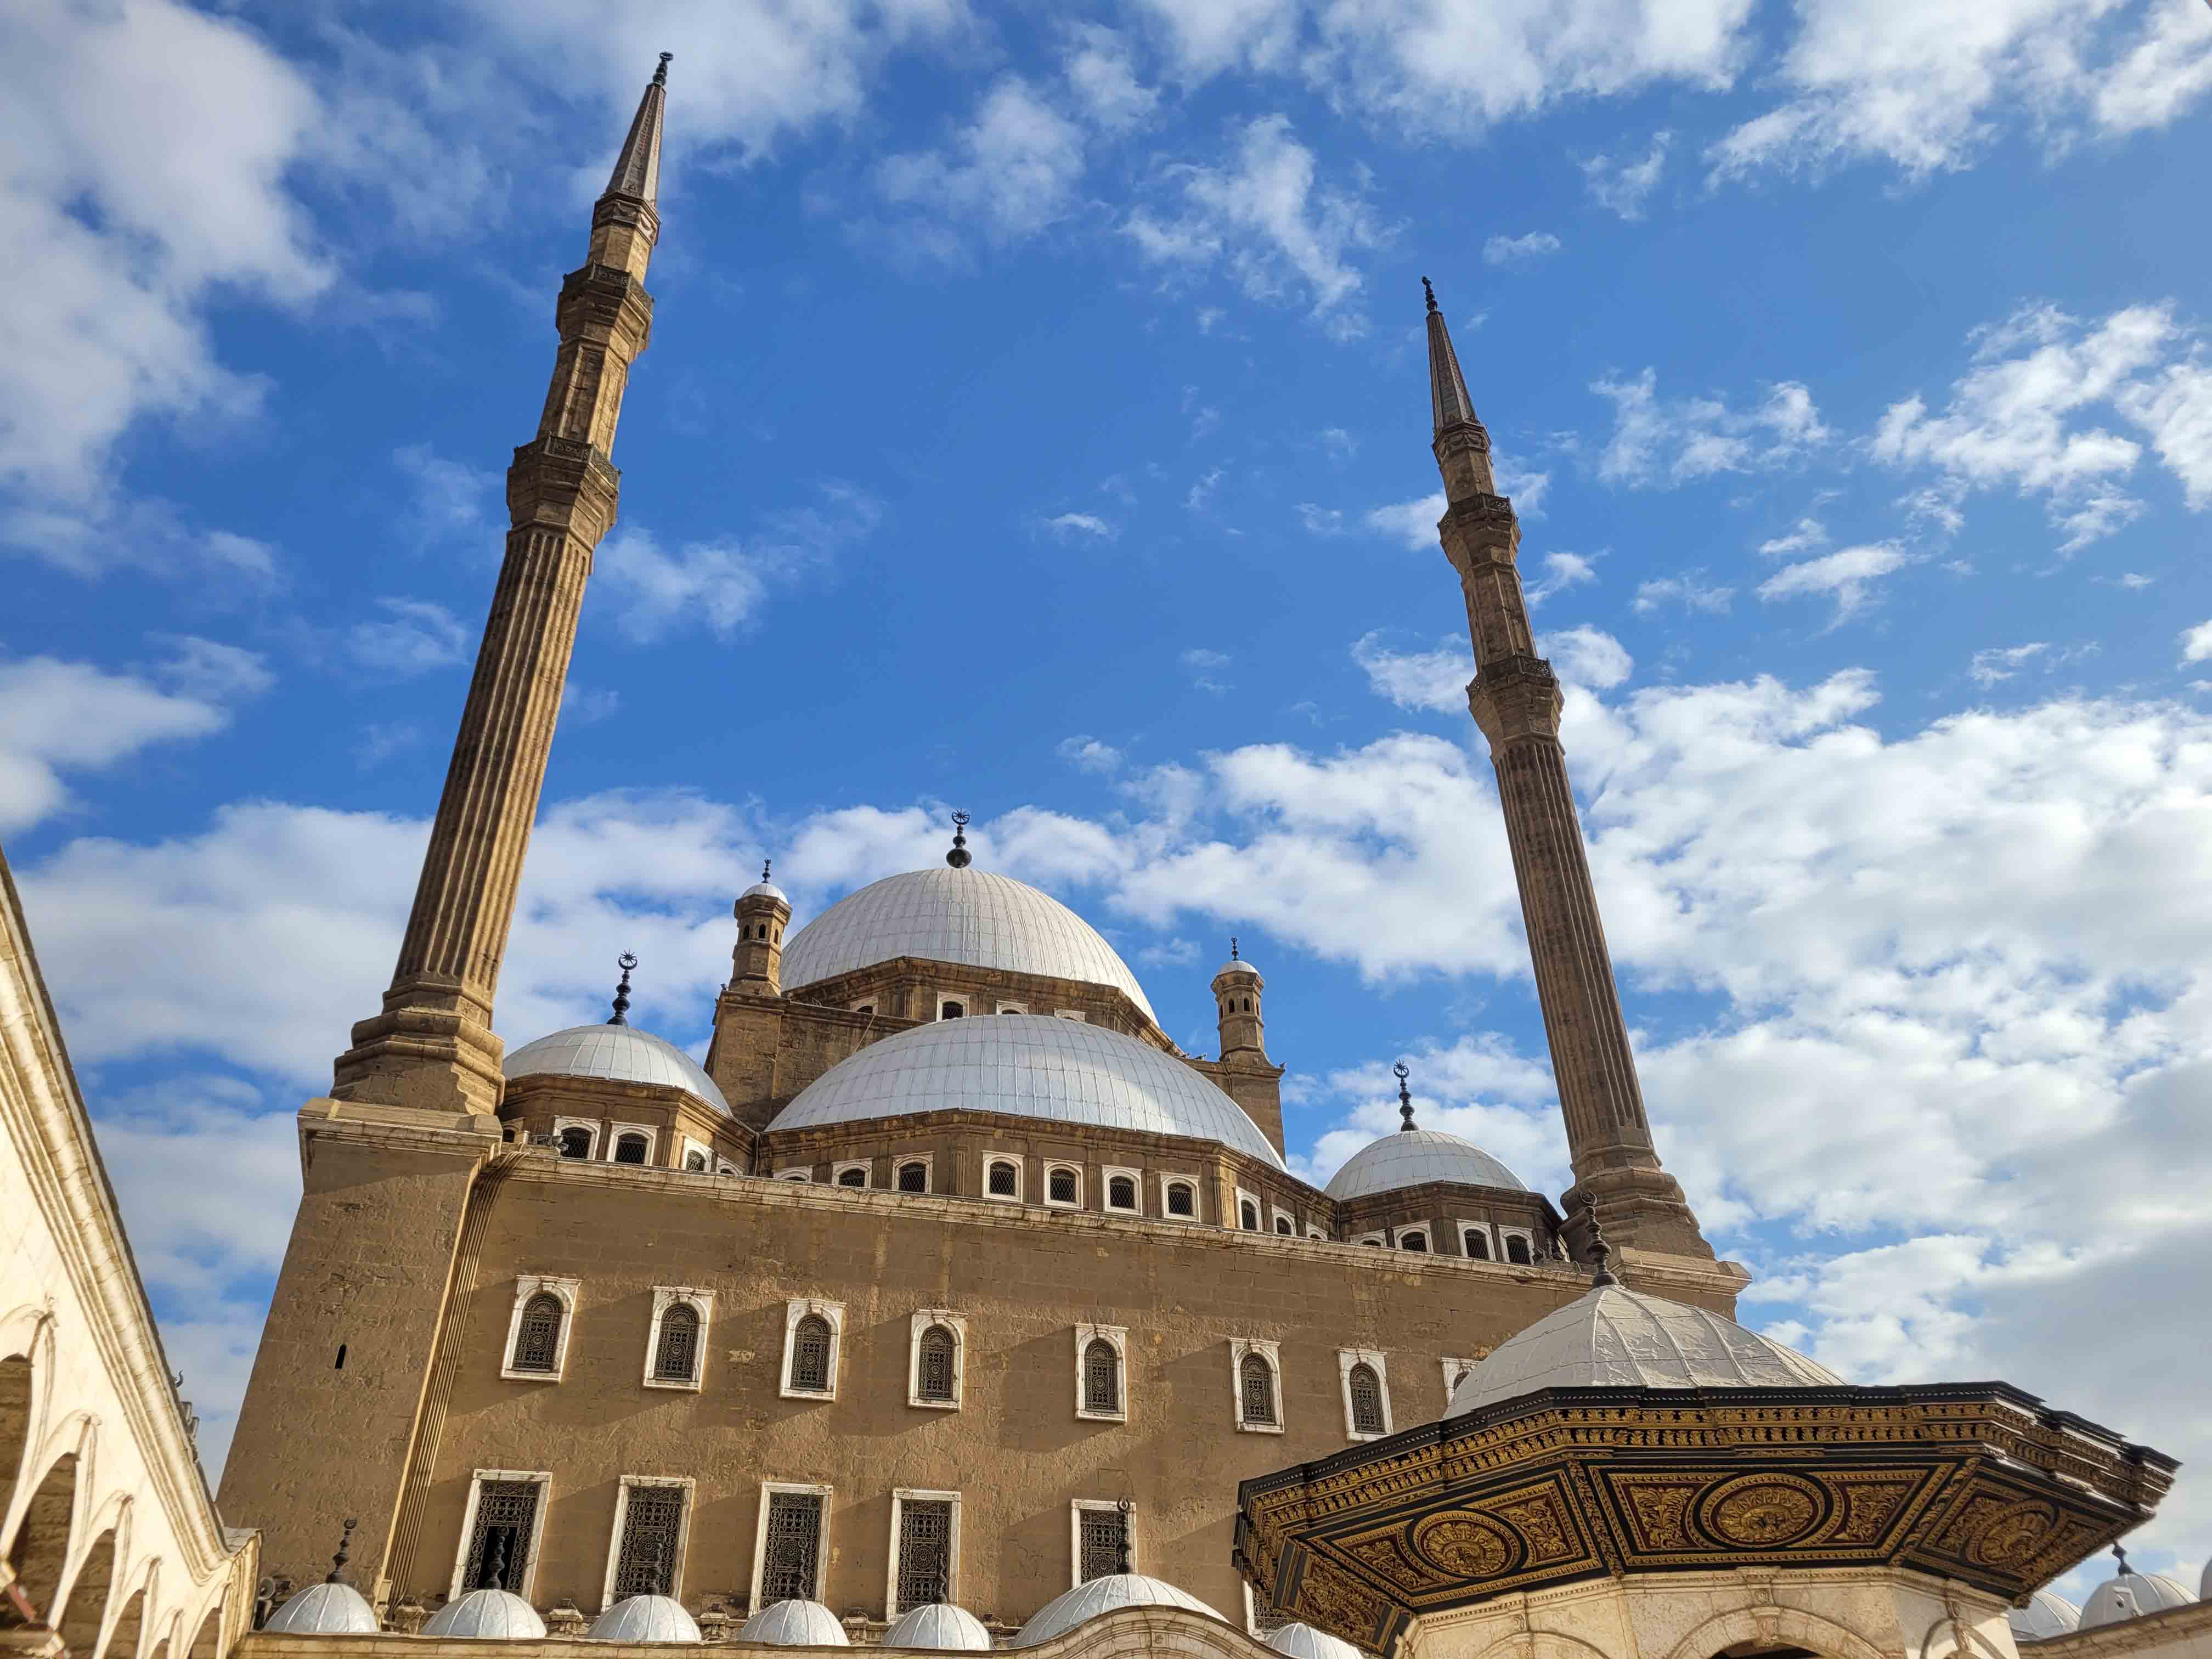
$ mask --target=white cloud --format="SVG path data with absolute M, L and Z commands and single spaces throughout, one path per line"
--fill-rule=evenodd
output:
M 1426 496 L 1371 508 L 1364 517 L 1370 529 L 1400 538 L 1408 548 L 1417 551 L 1437 550 L 1439 544 L 1437 526 L 1448 503 L 1441 489 Z M 1530 520 L 1543 518 L 1541 505 L 1551 478 L 1547 472 L 1521 470 L 1511 459 L 1492 450 L 1494 481 L 1499 492 L 1513 499 L 1518 514 Z M 1568 554 L 1553 556 L 1581 563 L 1578 556 Z M 1554 578 L 1559 574 L 1547 559 L 1546 568 Z
M 1661 179 L 1674 134 L 1664 129 L 1654 134 L 1649 149 L 1641 161 L 1631 161 L 1600 153 L 1578 162 L 1592 200 L 1631 222 L 1642 219 L 1647 201 Z
M 1063 64 L 1064 73 L 1085 112 L 1096 125 L 1110 133 L 1124 132 L 1147 124 L 1158 109 L 1158 90 L 1139 83 L 1129 43 L 1115 31 L 1093 22 L 1075 27 Z
M 1196 689 L 1217 694 L 1224 693 L 1231 688 L 1219 677 L 1233 660 L 1229 654 L 1211 648 L 1194 647 L 1183 651 L 1179 658 L 1182 666 L 1191 673 L 1194 685 Z
M 1324 537 L 1342 533 L 1344 515 L 1340 509 L 1324 508 L 1312 502 L 1299 502 L 1295 507 L 1304 528 L 1310 533 Z
M 469 641 L 467 631 L 445 606 L 432 601 L 386 596 L 375 601 L 387 618 L 356 623 L 346 634 L 346 648 L 356 662 L 379 673 L 396 677 L 409 677 L 457 665 L 465 659 Z
M 74 575 L 96 577 L 125 570 L 196 583 L 210 598 L 256 598 L 283 585 L 278 551 L 265 541 L 228 531 L 204 529 L 191 524 L 179 509 L 167 501 L 106 495 L 97 500 L 70 503 L 33 501 L 25 493 L 13 508 L 0 512 L 0 541 Z
M 410 519 L 418 535 L 431 542 L 473 534 L 488 527 L 492 506 L 499 500 L 500 480 L 495 473 L 441 457 L 425 443 L 395 448 L 392 461 L 410 486 L 413 500 Z
M 1633 672 L 1633 659 L 1616 638 L 1592 626 L 1581 625 L 1543 636 L 1538 641 L 1540 651 L 1554 661 L 1562 680 L 1597 690 L 1613 690 L 1626 682 Z
M 881 518 L 881 508 L 872 499 L 848 484 L 823 485 L 823 507 L 788 510 L 768 515 L 761 532 L 747 539 L 729 537 L 708 542 L 689 542 L 670 553 L 645 526 L 616 532 L 596 556 L 594 583 L 617 595 L 616 624 L 629 639 L 646 643 L 695 623 L 726 637 L 750 622 L 773 588 L 792 583 L 827 564 L 842 549 L 870 533 Z
M 2051 648 L 2048 641 L 2035 641 L 2008 647 L 1989 647 L 1975 651 L 1969 667 L 1970 676 L 1977 684 L 1988 687 L 2012 678 L 2039 657 L 2045 655 Z
M 1125 757 L 1121 750 L 1087 734 L 1076 734 L 1062 740 L 1056 750 L 1061 759 L 1082 770 L 1097 774 L 1105 774 L 1118 770 Z
M 1821 421 L 1808 387 L 1795 380 L 1772 383 L 1759 406 L 1748 411 L 1732 410 L 1723 399 L 1704 398 L 1662 400 L 1656 392 L 1655 371 L 1648 367 L 1633 380 L 1601 379 L 1590 388 L 1614 404 L 1614 428 L 1597 465 L 1601 481 L 1632 488 L 1671 487 L 1711 475 L 1775 468 L 1792 463 L 1827 441 L 1832 434 Z
M 1370 689 L 1400 708 L 1443 713 L 1463 711 L 1467 706 L 1467 684 L 1476 672 L 1470 647 L 1449 636 L 1428 652 L 1404 653 L 1392 651 L 1384 645 L 1382 629 L 1362 636 L 1352 647 L 1352 657 L 1367 675 Z
M 1065 540 L 1073 537 L 1085 537 L 1096 539 L 1112 540 L 1118 535 L 1117 527 L 1097 514 L 1069 510 L 1043 521 L 1044 527 L 1060 539 Z
M 1194 482 L 1186 495 L 1184 503 L 1186 509 L 1194 513 L 1202 513 L 1209 510 L 1224 474 L 1224 468 L 1215 466 Z
M 1789 532 L 1760 543 L 1758 550 L 1764 556 L 1778 558 L 1790 556 L 1827 544 L 1828 535 L 1825 526 L 1818 520 L 1808 516 L 1800 519 Z
M 1680 605 L 1686 611 L 1706 614 L 1723 614 L 1728 612 L 1735 591 L 1731 587 L 1710 582 L 1704 569 L 1698 568 L 1673 577 L 1648 580 L 1639 584 L 1632 608 L 1640 614 L 1652 614 L 1672 605 Z
M 1547 232 L 1532 232 L 1516 237 L 1493 234 L 1484 242 L 1483 255 L 1485 262 L 1494 266 L 1547 256 L 1559 251 L 1561 246 L 1558 236 Z
M 2193 7 L 2184 4 L 2156 4 L 2145 7 L 2142 30 L 2125 56 L 2117 60 L 2095 88 L 2094 112 L 2098 126 L 2112 134 L 2166 126 L 2212 87 L 2212 31 Z
M 1187 967 L 1199 960 L 1199 950 L 1194 941 L 1178 938 L 1143 947 L 1138 953 L 1139 962 L 1148 966 Z
M 2182 647 L 2181 662 L 2187 664 L 2212 659 L 2212 620 L 2185 630 L 2179 637 Z
M 876 170 L 877 188 L 886 200 L 897 206 L 917 209 L 939 227 L 945 217 L 975 222 L 991 240 L 1004 245 L 1042 232 L 1069 210 L 1085 166 L 1082 132 L 1018 75 L 1002 76 L 981 99 L 974 119 L 957 133 L 946 151 L 896 154 L 884 159 Z
M 1830 598 L 1835 605 L 1834 618 L 1838 623 L 1855 614 L 1870 600 L 1875 583 L 1914 561 L 1902 547 L 1892 542 L 1850 546 L 1821 556 L 1786 566 L 1761 584 L 1756 592 L 1763 600 L 1816 596 Z
M 1541 577 L 1525 589 L 1526 602 L 1532 607 L 1569 588 L 1595 580 L 1595 562 L 1589 557 L 1569 552 L 1553 552 L 1544 555 L 1540 560 Z

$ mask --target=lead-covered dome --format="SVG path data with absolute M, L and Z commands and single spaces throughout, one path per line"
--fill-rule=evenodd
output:
M 987 1651 L 994 1645 L 988 1629 L 973 1614 L 951 1603 L 935 1602 L 919 1605 L 906 1611 L 889 1626 L 880 1640 L 884 1648 L 945 1651 Z
M 1500 1161 L 1461 1137 L 1434 1130 L 1405 1129 L 1386 1134 L 1353 1155 L 1331 1178 L 1325 1189 L 1328 1197 L 1341 1200 L 1439 1181 L 1525 1191 L 1524 1184 Z
M 543 1620 L 528 1601 L 505 1589 L 485 1588 L 471 1591 L 433 1613 L 421 1629 L 423 1637 L 488 1640 L 544 1639 L 548 1632 Z
M 760 1610 L 746 1620 L 735 1638 L 738 1642 L 785 1646 L 850 1646 L 849 1638 L 836 1615 L 824 1605 L 811 1600 L 793 1599 L 775 1602 Z
M 1291 1659 L 1366 1659 L 1360 1650 L 1348 1642 L 1299 1621 L 1282 1625 L 1266 1638 L 1265 1645 Z
M 683 1090 L 726 1115 L 732 1109 L 710 1076 L 685 1053 L 659 1037 L 626 1024 L 601 1024 L 569 1028 L 538 1039 L 506 1055 L 503 1073 L 509 1080 L 527 1075 L 549 1074 L 638 1083 Z
M 2084 1631 L 2192 1604 L 2196 1600 L 2181 1583 L 2163 1574 L 2139 1572 L 2128 1566 L 2123 1556 L 2118 1571 L 2095 1589 L 2082 1606 L 2078 1627 Z
M 2034 1591 L 2025 1606 L 2008 1609 L 2008 1622 L 2017 1643 L 2046 1640 L 2074 1632 L 2081 1622 L 2081 1612 L 2068 1600 L 2046 1589 Z
M 1466 1374 L 1453 1392 L 1446 1414 L 1452 1417 L 1543 1389 L 1613 1388 L 1795 1388 L 1840 1386 L 1843 1380 L 1802 1354 L 1711 1311 L 1642 1294 L 1607 1282 L 1516 1334 Z
M 1000 1113 L 1070 1125 L 1117 1128 L 1212 1140 L 1280 1169 L 1280 1156 L 1236 1102 L 1187 1064 L 1132 1036 L 1098 1026 L 1046 1016 L 1007 1014 L 933 1022 L 883 1038 L 841 1062 L 799 1094 L 769 1125 L 769 1133 L 915 1113 L 957 1109 Z
M 788 938 L 782 957 L 782 983 L 790 990 L 902 956 L 1061 978 L 1117 988 L 1157 1024 L 1152 1006 L 1127 964 L 1090 925 L 1048 894 L 1010 878 L 975 869 L 944 867 L 910 872 L 886 878 L 847 896 Z
M 1090 1579 L 1054 1599 L 1031 1616 L 1012 1639 L 1012 1648 L 1030 1647 L 1062 1634 L 1097 1617 L 1128 1607 L 1164 1606 L 1180 1607 L 1220 1620 L 1219 1613 L 1170 1583 L 1137 1573 L 1116 1573 Z
M 623 1643 L 700 1643 L 702 1638 L 698 1625 L 681 1602 L 670 1596 L 641 1593 L 619 1601 L 599 1614 L 589 1628 L 587 1639 L 597 1642 Z
M 310 1585 L 285 1601 L 263 1626 L 265 1631 L 287 1634 L 376 1634 L 380 1628 L 375 1613 L 361 1593 L 345 1583 L 331 1580 Z

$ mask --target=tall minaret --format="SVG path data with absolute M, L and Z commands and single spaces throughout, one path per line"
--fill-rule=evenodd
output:
M 1475 416 L 1443 318 L 1424 277 L 1436 457 L 1448 502 L 1438 528 L 1443 550 L 1461 578 L 1478 673 L 1468 687 L 1470 709 L 1491 748 L 1577 1184 L 1564 1201 L 1571 1215 L 1588 1203 L 1613 1242 L 1671 1254 L 1712 1257 L 1678 1184 L 1661 1169 L 1645 1112 L 1558 734 L 1562 696 L 1549 663 L 1536 654 L 1516 566 L 1520 528 L 1509 499 L 1495 492 L 1488 434 Z
M 586 262 L 564 279 L 555 316 L 561 344 L 537 437 L 515 451 L 507 483 L 512 528 L 404 943 L 381 1013 L 353 1027 L 353 1047 L 335 1062 L 334 1097 L 455 1113 L 491 1113 L 500 1099 L 501 1044 L 490 1028 L 494 996 L 594 549 L 616 517 L 619 476 L 609 459 L 629 367 L 648 342 L 653 306 L 642 283 L 660 228 L 656 207 L 669 54 L 664 54 L 638 108 L 606 190 L 595 204 Z

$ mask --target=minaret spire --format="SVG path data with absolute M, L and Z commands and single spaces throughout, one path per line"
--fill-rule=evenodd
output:
M 1461 578 L 1477 672 L 1468 688 L 1469 709 L 1491 747 L 1577 1185 L 1563 1202 L 1570 1215 L 1582 1210 L 1620 1243 L 1649 1250 L 1712 1257 L 1678 1184 L 1662 1170 L 1652 1141 L 1558 733 L 1562 694 L 1549 663 L 1537 655 L 1516 567 L 1520 531 L 1510 499 L 1496 492 L 1487 432 L 1476 417 L 1444 319 L 1425 277 L 1435 453 L 1449 504 L 1437 528 L 1445 554 Z
M 555 313 L 560 348 L 537 436 L 517 450 L 507 478 L 511 529 L 407 930 L 381 1013 L 355 1026 L 352 1048 L 335 1063 L 334 1097 L 453 1113 L 491 1114 L 500 1100 L 501 1044 L 490 1029 L 494 996 L 594 549 L 615 519 L 620 477 L 609 459 L 629 367 L 648 342 L 653 304 L 642 283 L 660 226 L 655 204 L 665 100 L 665 53 L 636 111 L 607 191 L 595 204 L 586 263 L 565 277 Z

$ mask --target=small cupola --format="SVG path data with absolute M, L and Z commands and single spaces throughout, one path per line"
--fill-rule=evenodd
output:
M 732 910 L 738 925 L 738 938 L 733 951 L 733 973 L 730 988 L 734 992 L 760 996 L 780 996 L 784 933 L 793 912 L 787 897 L 770 879 L 770 865 L 764 860 L 762 878 L 737 898 Z
M 1242 958 L 1237 939 L 1232 935 L 1231 957 L 1215 976 L 1211 985 L 1217 1001 L 1220 1057 L 1225 1060 L 1236 1054 L 1266 1060 L 1262 1005 L 1264 981 L 1250 963 Z

